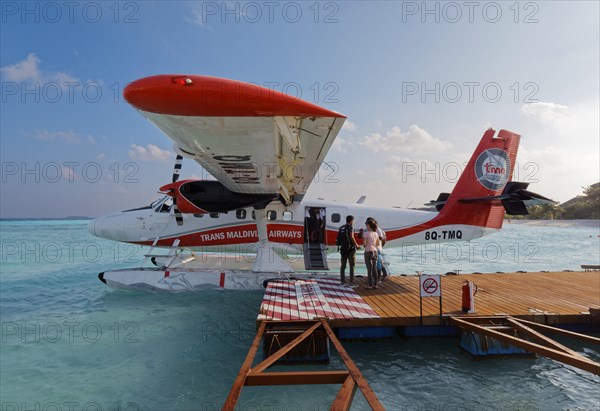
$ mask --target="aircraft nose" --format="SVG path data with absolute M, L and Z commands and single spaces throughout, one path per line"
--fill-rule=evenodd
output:
M 88 227 L 88 231 L 93 235 L 97 237 L 118 241 L 126 241 L 126 234 L 124 228 L 125 219 L 123 215 L 119 214 L 114 215 L 110 215 L 97 218 L 89 222 Z

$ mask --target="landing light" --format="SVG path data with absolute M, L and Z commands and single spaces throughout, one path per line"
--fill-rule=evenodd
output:
M 193 80 L 191 78 L 187 77 L 176 77 L 172 79 L 173 82 L 184 86 L 188 86 L 193 84 Z

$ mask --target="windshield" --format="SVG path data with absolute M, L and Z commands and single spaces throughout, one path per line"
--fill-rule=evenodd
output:
M 159 211 L 163 212 L 162 208 L 159 209 L 159 206 L 165 205 L 166 211 L 167 209 L 168 212 L 172 205 L 172 198 L 169 196 L 164 196 L 156 200 L 149 205 L 137 208 L 125 210 L 121 211 L 124 212 L 134 211 L 148 209 L 154 209 L 155 211 Z
M 165 196 L 164 198 L 154 203 L 152 204 L 154 204 L 153 209 L 154 207 L 156 213 L 157 212 L 165 213 L 169 212 L 173 204 L 173 200 L 170 196 Z

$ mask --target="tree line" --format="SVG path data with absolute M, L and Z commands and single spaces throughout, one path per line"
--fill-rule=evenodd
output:
M 600 219 L 600 182 L 583 188 L 583 195 L 578 196 L 561 204 L 539 205 L 528 207 L 529 216 L 519 216 L 519 218 L 532 219 Z M 515 216 L 507 216 L 510 218 L 518 218 Z

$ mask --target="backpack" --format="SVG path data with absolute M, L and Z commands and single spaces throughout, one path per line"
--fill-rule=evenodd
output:
M 346 253 L 350 251 L 355 248 L 353 243 L 351 241 L 349 235 L 351 235 L 351 231 L 349 231 L 347 225 L 342 225 L 339 229 L 336 241 L 336 244 L 342 253 Z

